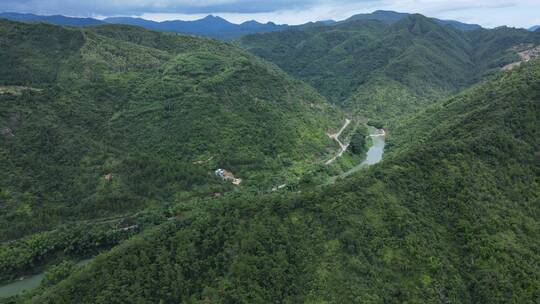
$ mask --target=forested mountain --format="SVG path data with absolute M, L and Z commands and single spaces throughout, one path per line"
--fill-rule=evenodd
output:
M 384 23 L 391 24 L 399 21 L 411 15 L 412 14 L 406 13 L 402 13 L 391 11 L 378 10 L 368 14 L 358 14 L 351 17 L 343 21 L 343 23 L 351 21 L 370 20 L 376 20 L 380 21 Z M 433 18 L 434 21 L 440 24 L 444 25 L 448 25 L 456 29 L 464 31 L 476 30 L 481 28 L 481 26 L 476 24 L 468 24 L 453 20 L 444 20 Z
M 379 11 L 340 22 L 317 22 L 277 32 L 249 35 L 233 43 L 115 24 L 70 27 L 39 23 L 21 23 L 0 19 L 0 303 L 488 303 L 536 303 L 540 295 L 540 61 L 540 32 L 504 27 L 489 30 L 413 15 Z M 385 156 L 381 162 L 367 167 L 355 166 L 380 142 Z M 18 294 L 12 284 L 34 282 L 30 292 Z M 207 22 L 223 26 L 223 20 L 211 17 Z M 247 27 L 258 28 L 259 24 L 248 22 Z
M 308 191 L 257 196 L 231 196 L 204 204 L 184 204 L 175 207 L 182 216 L 119 246 L 53 287 L 25 299 L 32 303 L 272 303 L 366 303 L 534 303 L 540 296 L 540 204 L 540 159 L 540 61 L 534 61 L 508 72 L 502 72 L 488 81 L 447 100 L 436 103 L 402 123 L 391 136 L 392 145 L 383 162 L 336 184 Z
M 540 25 L 535 25 L 537 26 L 533 26 L 529 28 L 529 31 L 533 31 L 533 32 L 538 30 L 539 28 L 540 30 Z
M 267 179 L 310 163 L 321 162 L 336 146 L 325 133 L 340 126 L 345 118 L 310 87 L 288 76 L 277 68 L 236 47 L 208 39 L 152 32 L 136 27 L 111 25 L 87 28 L 70 28 L 44 24 L 26 24 L 0 20 L 0 118 L 0 240 L 7 240 L 73 220 L 109 216 L 197 196 L 208 196 L 230 190 L 232 186 L 215 178 L 212 170 L 223 167 L 243 179 L 243 184 L 265 187 Z
M 446 97 L 475 83 L 509 63 L 518 60 L 518 56 L 510 48 L 521 43 L 540 43 L 540 35 L 523 30 L 502 27 L 492 30 L 480 29 L 472 31 L 460 31 L 420 15 L 400 16 L 399 21 L 391 22 L 353 19 L 339 24 L 295 29 L 271 33 L 244 36 L 240 42 L 246 49 L 259 56 L 275 63 L 291 74 L 305 80 L 333 102 L 371 118 L 388 119 L 420 109 L 438 99 Z

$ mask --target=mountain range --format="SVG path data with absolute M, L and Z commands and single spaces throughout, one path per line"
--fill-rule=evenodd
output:
M 540 32 L 506 27 L 470 30 L 417 14 L 375 12 L 379 19 L 360 15 L 346 21 L 317 22 L 270 32 L 244 35 L 232 43 L 190 35 L 151 30 L 126 24 L 100 24 L 78 27 L 0 19 L 0 288 L 0 303 L 93 303 L 537 303 L 540 288 Z M 364 166 L 376 149 L 383 158 Z
M 256 33 L 280 30 L 289 27 L 286 25 L 277 25 L 271 22 L 264 24 L 254 21 L 247 21 L 241 24 L 234 24 L 220 17 L 210 15 L 202 19 L 191 21 L 176 20 L 159 22 L 147 20 L 139 18 L 125 17 L 112 17 L 101 20 L 90 18 L 80 18 L 60 16 L 43 16 L 31 14 L 7 13 L 0 13 L 0 18 L 24 22 L 45 22 L 58 25 L 81 26 L 87 26 L 109 24 L 119 24 L 134 25 L 157 31 L 190 34 L 205 36 L 222 40 L 231 40 L 249 33 Z
M 229 196 L 210 201 L 184 202 L 173 207 L 177 216 L 130 239 L 86 265 L 60 264 L 52 268 L 43 287 L 20 299 L 27 303 L 194 302 L 227 303 L 309 302 L 346 303 L 369 299 L 374 302 L 397 303 L 521 303 L 534 302 L 540 287 L 538 199 L 540 188 L 537 182 L 539 136 L 540 62 L 534 61 L 510 72 L 503 72 L 451 98 L 437 102 L 404 121 L 393 131 L 392 144 L 382 163 L 332 185 L 302 191 L 252 196 L 248 194 Z
M 246 34 L 269 32 L 282 30 L 291 27 L 287 25 L 278 25 L 271 22 L 264 24 L 254 21 L 247 21 L 241 24 L 234 24 L 220 17 L 210 15 L 202 19 L 191 21 L 176 20 L 159 22 L 147 20 L 139 18 L 125 17 L 112 17 L 101 20 L 90 18 L 80 18 L 60 16 L 43 16 L 31 14 L 9 13 L 0 13 L 0 18 L 4 18 L 16 21 L 27 22 L 46 22 L 59 25 L 82 26 L 86 26 L 104 24 L 108 23 L 113 24 L 123 24 L 140 26 L 150 30 L 191 34 L 205 36 L 225 40 L 231 40 L 236 39 Z M 361 14 L 353 16 L 346 20 L 340 22 L 346 22 L 356 20 L 378 20 L 387 23 L 391 23 L 396 22 L 409 15 L 405 13 L 399 13 L 391 11 L 376 11 L 369 14 Z M 478 25 L 461 23 L 457 21 L 433 19 L 439 23 L 451 26 L 461 30 L 472 30 L 482 28 Z M 331 25 L 337 22 L 332 20 L 327 20 L 314 23 L 324 25 Z
M 167 32 L 186 33 L 216 38 L 222 40 L 231 40 L 250 33 L 257 33 L 275 31 L 284 29 L 288 27 L 287 25 L 277 25 L 271 22 L 264 24 L 254 21 L 247 21 L 241 24 L 233 24 L 220 17 L 210 15 L 202 19 L 193 21 L 183 21 L 179 20 L 158 22 L 151 21 L 138 18 L 120 17 L 106 18 L 104 22 L 112 24 L 123 24 L 140 26 L 152 30 Z

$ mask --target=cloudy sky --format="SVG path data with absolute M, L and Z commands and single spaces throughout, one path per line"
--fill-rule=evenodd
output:
M 233 22 L 241 22 L 254 19 L 261 22 L 273 21 L 277 23 L 298 24 L 310 21 L 333 19 L 340 20 L 357 13 L 365 13 L 380 9 L 419 13 L 432 17 L 444 19 L 453 19 L 470 23 L 477 23 L 487 27 L 506 25 L 517 27 L 529 27 L 540 23 L 540 0 L 0 0 L 0 12 L 17 12 L 49 15 L 60 14 L 71 16 L 85 16 L 101 18 L 108 16 L 137 16 L 158 21 L 176 19 L 193 20 L 210 14 L 219 15 Z

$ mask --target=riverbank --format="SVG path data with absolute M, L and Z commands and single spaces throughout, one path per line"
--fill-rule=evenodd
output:
M 9 283 L 0 287 L 0 298 L 6 298 L 22 294 L 23 293 L 35 289 L 39 287 L 44 276 L 44 272 L 38 274 L 29 276 L 23 277 L 15 281 Z M 92 258 L 86 259 L 77 262 L 76 266 L 79 267 L 84 265 L 90 262 Z
M 386 144 L 386 132 L 382 129 L 377 129 L 371 126 L 368 126 L 369 136 L 373 142 L 366 153 L 366 156 L 363 161 L 358 164 L 345 172 L 339 175 L 330 178 L 330 184 L 335 182 L 338 178 L 343 178 L 348 176 L 368 166 L 373 165 L 382 161 L 383 156 L 384 152 L 384 148 Z

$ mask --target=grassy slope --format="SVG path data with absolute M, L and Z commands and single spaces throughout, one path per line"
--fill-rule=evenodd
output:
M 335 185 L 312 191 L 257 197 L 231 197 L 203 206 L 182 205 L 176 208 L 185 218 L 167 224 L 100 257 L 85 269 L 34 299 L 34 303 L 50 303 L 165 302 L 260 303 L 274 302 L 387 303 L 533 303 L 540 295 L 540 258 L 539 227 L 540 163 L 537 156 L 540 149 L 540 62 L 536 61 L 511 72 L 500 74 L 493 79 L 442 103 L 437 104 L 407 121 L 393 134 L 393 145 L 382 163 Z
M 0 85 L 20 85 L 38 88 L 43 90 L 0 95 L 0 128 L 10 128 L 12 135 L 0 135 L 0 194 L 1 210 L 0 239 L 7 239 L 52 226 L 67 219 L 88 218 L 126 212 L 153 204 L 230 190 L 229 186 L 212 177 L 210 171 L 218 167 L 225 167 L 244 179 L 246 185 L 255 185 L 283 171 L 283 167 L 319 161 L 334 145 L 324 132 L 341 124 L 342 116 L 327 104 L 326 100 L 306 85 L 289 77 L 277 68 L 236 47 L 208 39 L 157 33 L 127 26 L 106 26 L 82 29 L 66 28 L 44 24 L 30 25 L 0 20 L 1 43 L 0 60 L 10 65 L 0 70 Z M 109 172 L 114 174 L 113 182 L 106 182 L 102 177 Z M 193 161 L 208 161 L 202 165 L 194 165 Z
M 415 112 L 438 99 L 446 97 L 477 82 L 517 58 L 507 50 L 513 45 L 524 42 L 540 42 L 540 36 L 523 30 L 504 28 L 463 32 L 441 24 L 420 15 L 411 15 L 391 25 L 375 21 L 352 21 L 330 26 L 322 26 L 271 33 L 244 36 L 240 42 L 244 47 L 255 54 L 275 63 L 288 72 L 308 82 L 331 101 L 371 118 L 388 119 Z

